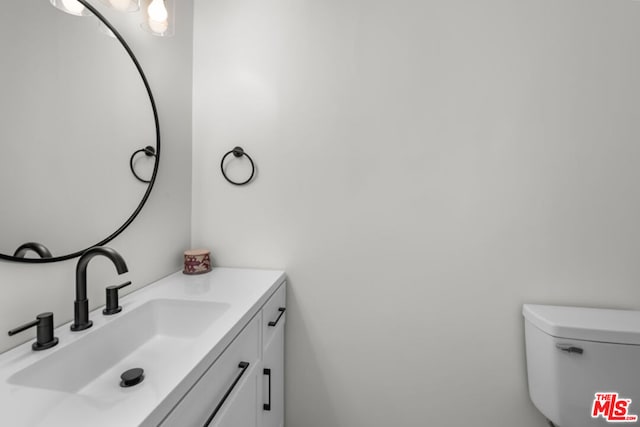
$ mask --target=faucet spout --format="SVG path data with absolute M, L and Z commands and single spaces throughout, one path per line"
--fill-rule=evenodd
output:
M 42 258 L 51 258 L 52 256 L 51 252 L 49 251 L 47 247 L 40 243 L 36 242 L 27 242 L 16 249 L 13 256 L 16 257 L 20 257 L 24 258 L 27 252 L 31 250 L 35 252 Z
M 79 259 L 76 269 L 76 298 L 74 304 L 74 321 L 71 327 L 71 331 L 80 331 L 88 328 L 92 326 L 92 321 L 89 320 L 88 313 L 87 284 L 87 268 L 90 260 L 99 255 L 105 256 L 112 261 L 119 275 L 128 272 L 127 265 L 123 258 L 118 252 L 111 248 L 98 246 L 89 249 L 83 253 Z

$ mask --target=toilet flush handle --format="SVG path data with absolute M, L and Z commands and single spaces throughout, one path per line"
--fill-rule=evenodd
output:
M 567 344 L 557 343 L 556 346 L 559 349 L 568 353 L 583 354 L 584 350 L 582 348 L 574 346 L 570 344 Z

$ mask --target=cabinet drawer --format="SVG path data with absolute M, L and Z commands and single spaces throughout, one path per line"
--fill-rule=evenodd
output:
M 232 405 L 235 398 L 246 386 L 255 388 L 255 374 L 260 356 L 260 341 L 259 337 L 261 316 L 257 314 L 222 354 L 212 365 L 171 412 L 161 425 L 163 427 L 203 427 L 217 408 L 218 410 L 217 416 L 210 421 L 211 425 L 216 425 L 218 418 L 223 416 L 226 408 Z M 255 426 L 257 422 L 247 424 L 247 427 Z
M 286 282 L 284 282 L 269 299 L 265 304 L 262 311 L 263 315 L 262 323 L 263 349 L 268 346 L 278 328 L 283 328 L 286 320 L 286 315 L 285 311 L 286 307 Z

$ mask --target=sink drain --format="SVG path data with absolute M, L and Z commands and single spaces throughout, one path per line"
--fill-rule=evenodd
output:
M 136 385 L 143 381 L 144 377 L 144 370 L 141 368 L 134 368 L 128 370 L 121 374 L 121 378 L 120 387 L 131 387 Z

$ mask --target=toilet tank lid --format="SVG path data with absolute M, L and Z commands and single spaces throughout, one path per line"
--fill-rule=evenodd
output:
M 525 319 L 544 332 L 554 337 L 623 344 L 631 344 L 640 345 L 640 311 L 574 307 L 544 305 L 524 304 L 522 313 Z

